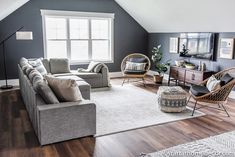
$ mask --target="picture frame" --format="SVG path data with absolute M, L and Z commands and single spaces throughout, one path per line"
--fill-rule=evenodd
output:
M 169 47 L 169 52 L 172 53 L 178 53 L 179 51 L 179 38 L 177 37 L 170 37 L 169 42 L 170 40 L 169 44 L 170 42 Z
M 234 38 L 221 38 L 220 41 L 219 54 L 219 58 L 228 59 L 233 59 L 234 55 Z

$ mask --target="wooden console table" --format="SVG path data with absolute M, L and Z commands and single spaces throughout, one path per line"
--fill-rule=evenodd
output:
M 192 70 L 181 67 L 173 66 L 171 66 L 170 69 L 169 77 L 168 82 L 168 86 L 172 80 L 173 81 L 178 85 L 179 82 L 183 82 L 184 86 L 185 86 L 186 83 L 193 84 L 200 84 L 201 82 L 209 77 L 215 73 L 211 71 L 204 71 Z

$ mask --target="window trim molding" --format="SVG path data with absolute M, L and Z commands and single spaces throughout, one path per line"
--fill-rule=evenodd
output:
M 78 17 L 91 19 L 92 18 L 96 18 L 103 19 L 101 18 L 110 19 L 110 27 L 111 31 L 110 36 L 111 34 L 110 41 L 111 39 L 110 46 L 111 44 L 110 53 L 110 60 L 105 61 L 100 60 L 100 62 L 107 63 L 114 63 L 114 22 L 115 14 L 113 13 L 92 12 L 85 12 L 73 11 L 55 10 L 49 10 L 41 9 L 40 12 L 41 12 L 42 20 L 43 41 L 44 55 L 45 58 L 47 58 L 47 48 L 46 29 L 46 21 L 45 23 L 46 17 L 60 17 L 69 18 Z M 89 61 L 70 61 L 71 65 L 89 64 L 91 60 L 87 60 Z M 70 57 L 69 59 L 71 59 Z

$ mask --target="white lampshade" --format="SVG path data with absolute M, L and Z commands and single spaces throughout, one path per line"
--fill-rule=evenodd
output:
M 16 32 L 16 40 L 33 40 L 33 32 L 29 31 L 20 31 Z

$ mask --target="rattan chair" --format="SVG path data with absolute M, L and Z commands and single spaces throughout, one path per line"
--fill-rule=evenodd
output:
M 206 94 L 201 96 L 194 96 L 190 90 L 190 96 L 188 100 L 188 103 L 192 97 L 195 101 L 194 108 L 192 114 L 193 117 L 195 110 L 206 107 L 213 108 L 219 110 L 225 111 L 228 117 L 229 117 L 229 114 L 226 109 L 224 105 L 226 103 L 227 99 L 235 84 L 235 67 L 227 69 L 215 74 L 214 76 L 218 79 L 220 79 L 227 73 L 233 77 L 233 79 L 229 82 L 218 89 L 210 92 Z M 198 108 L 197 107 L 198 102 L 202 102 L 214 104 L 218 105 L 218 107 L 212 107 L 207 105 L 199 104 L 202 105 L 202 106 Z M 205 80 L 200 84 L 201 85 L 205 86 L 209 78 Z
M 147 73 L 150 69 L 151 65 L 150 59 L 145 55 L 140 53 L 134 53 L 129 55 L 124 58 L 121 64 L 121 69 L 124 79 L 122 85 L 125 83 L 126 83 L 126 79 L 128 83 L 129 81 L 130 83 L 130 78 L 140 78 L 144 85 L 145 87 L 145 77 Z M 126 73 L 125 69 L 126 67 L 126 63 L 128 60 L 129 62 L 131 58 L 145 58 L 147 65 L 146 63 L 145 71 L 141 73 L 134 73 L 130 74 Z M 131 81 L 134 82 L 138 82 L 136 81 Z

